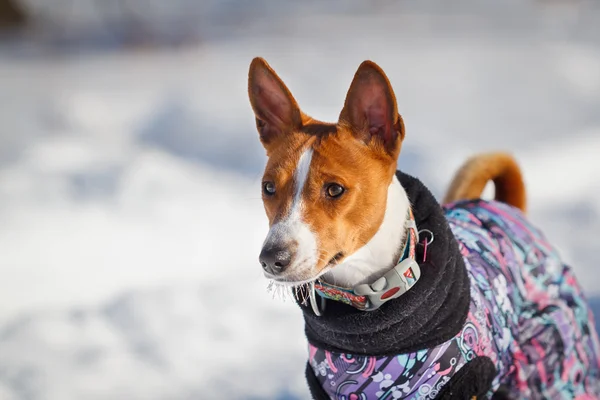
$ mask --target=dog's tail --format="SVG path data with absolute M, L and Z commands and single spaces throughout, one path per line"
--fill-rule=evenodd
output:
M 476 155 L 465 162 L 455 175 L 450 185 L 444 200 L 444 203 L 452 202 L 465 199 L 476 199 L 480 197 L 488 181 L 493 180 L 495 188 L 495 200 L 503 202 L 526 211 L 526 192 L 520 168 L 513 157 L 505 153 L 488 153 Z

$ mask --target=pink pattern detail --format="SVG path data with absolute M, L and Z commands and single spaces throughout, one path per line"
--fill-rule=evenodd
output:
M 328 351 L 326 351 L 326 358 L 330 368 L 334 373 L 337 373 L 338 371 L 332 360 L 331 355 L 332 354 Z
M 313 360 L 318 349 L 316 347 L 309 343 L 309 360 Z
M 363 373 L 363 377 L 369 377 L 373 372 L 376 365 L 376 358 L 374 357 L 370 357 L 368 362 L 370 363 Z

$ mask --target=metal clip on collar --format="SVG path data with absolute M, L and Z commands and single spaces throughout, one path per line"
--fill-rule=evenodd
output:
M 315 281 L 311 282 L 310 287 L 309 298 L 311 306 L 315 314 L 320 317 L 325 310 L 326 304 L 326 299 L 320 296 L 319 295 L 320 301 L 320 309 L 316 298 L 317 297 L 315 289 Z

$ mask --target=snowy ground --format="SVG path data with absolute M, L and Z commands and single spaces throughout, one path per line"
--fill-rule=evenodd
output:
M 600 38 L 592 34 L 599 14 L 550 9 L 539 17 L 531 10 L 519 19 L 504 21 L 494 9 L 489 14 L 440 16 L 416 11 L 408 15 L 393 9 L 374 16 L 344 15 L 317 17 L 308 13 L 254 26 L 246 34 L 177 50 L 39 57 L 18 57 L 0 54 L 0 153 L 0 400 L 4 400 L 286 398 L 307 398 L 303 377 L 305 347 L 301 317 L 295 305 L 271 299 L 256 258 L 267 227 L 258 193 L 263 158 L 245 91 L 247 68 L 252 57 L 262 54 L 283 77 L 306 112 L 318 118 L 335 121 L 354 71 L 363 59 L 371 58 L 385 68 L 394 86 L 408 130 L 399 167 L 418 176 L 440 197 L 455 168 L 469 155 L 480 150 L 503 149 L 513 151 L 524 167 L 530 195 L 531 218 L 544 230 L 575 269 L 590 296 L 600 294 L 600 276 L 595 270 L 600 214 Z

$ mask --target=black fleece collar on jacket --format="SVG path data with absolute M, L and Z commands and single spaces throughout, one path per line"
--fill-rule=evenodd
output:
M 456 241 L 449 227 L 441 207 L 427 188 L 417 179 L 398 171 L 396 174 L 410 201 L 418 229 L 427 229 L 434 233 L 434 242 L 427 248 L 427 261 L 421 263 L 423 246 L 417 246 L 417 259 L 421 267 L 421 278 L 408 292 L 398 298 L 388 302 L 376 311 L 366 312 L 336 301 L 327 301 L 327 307 L 323 316 L 319 317 L 315 315 L 309 304 L 304 305 L 297 301 L 303 311 L 305 322 L 305 332 L 309 342 L 318 347 L 336 352 L 375 356 L 386 355 L 395 355 L 433 347 L 450 339 L 460 330 L 466 319 L 470 302 L 469 280 L 465 266 Z

